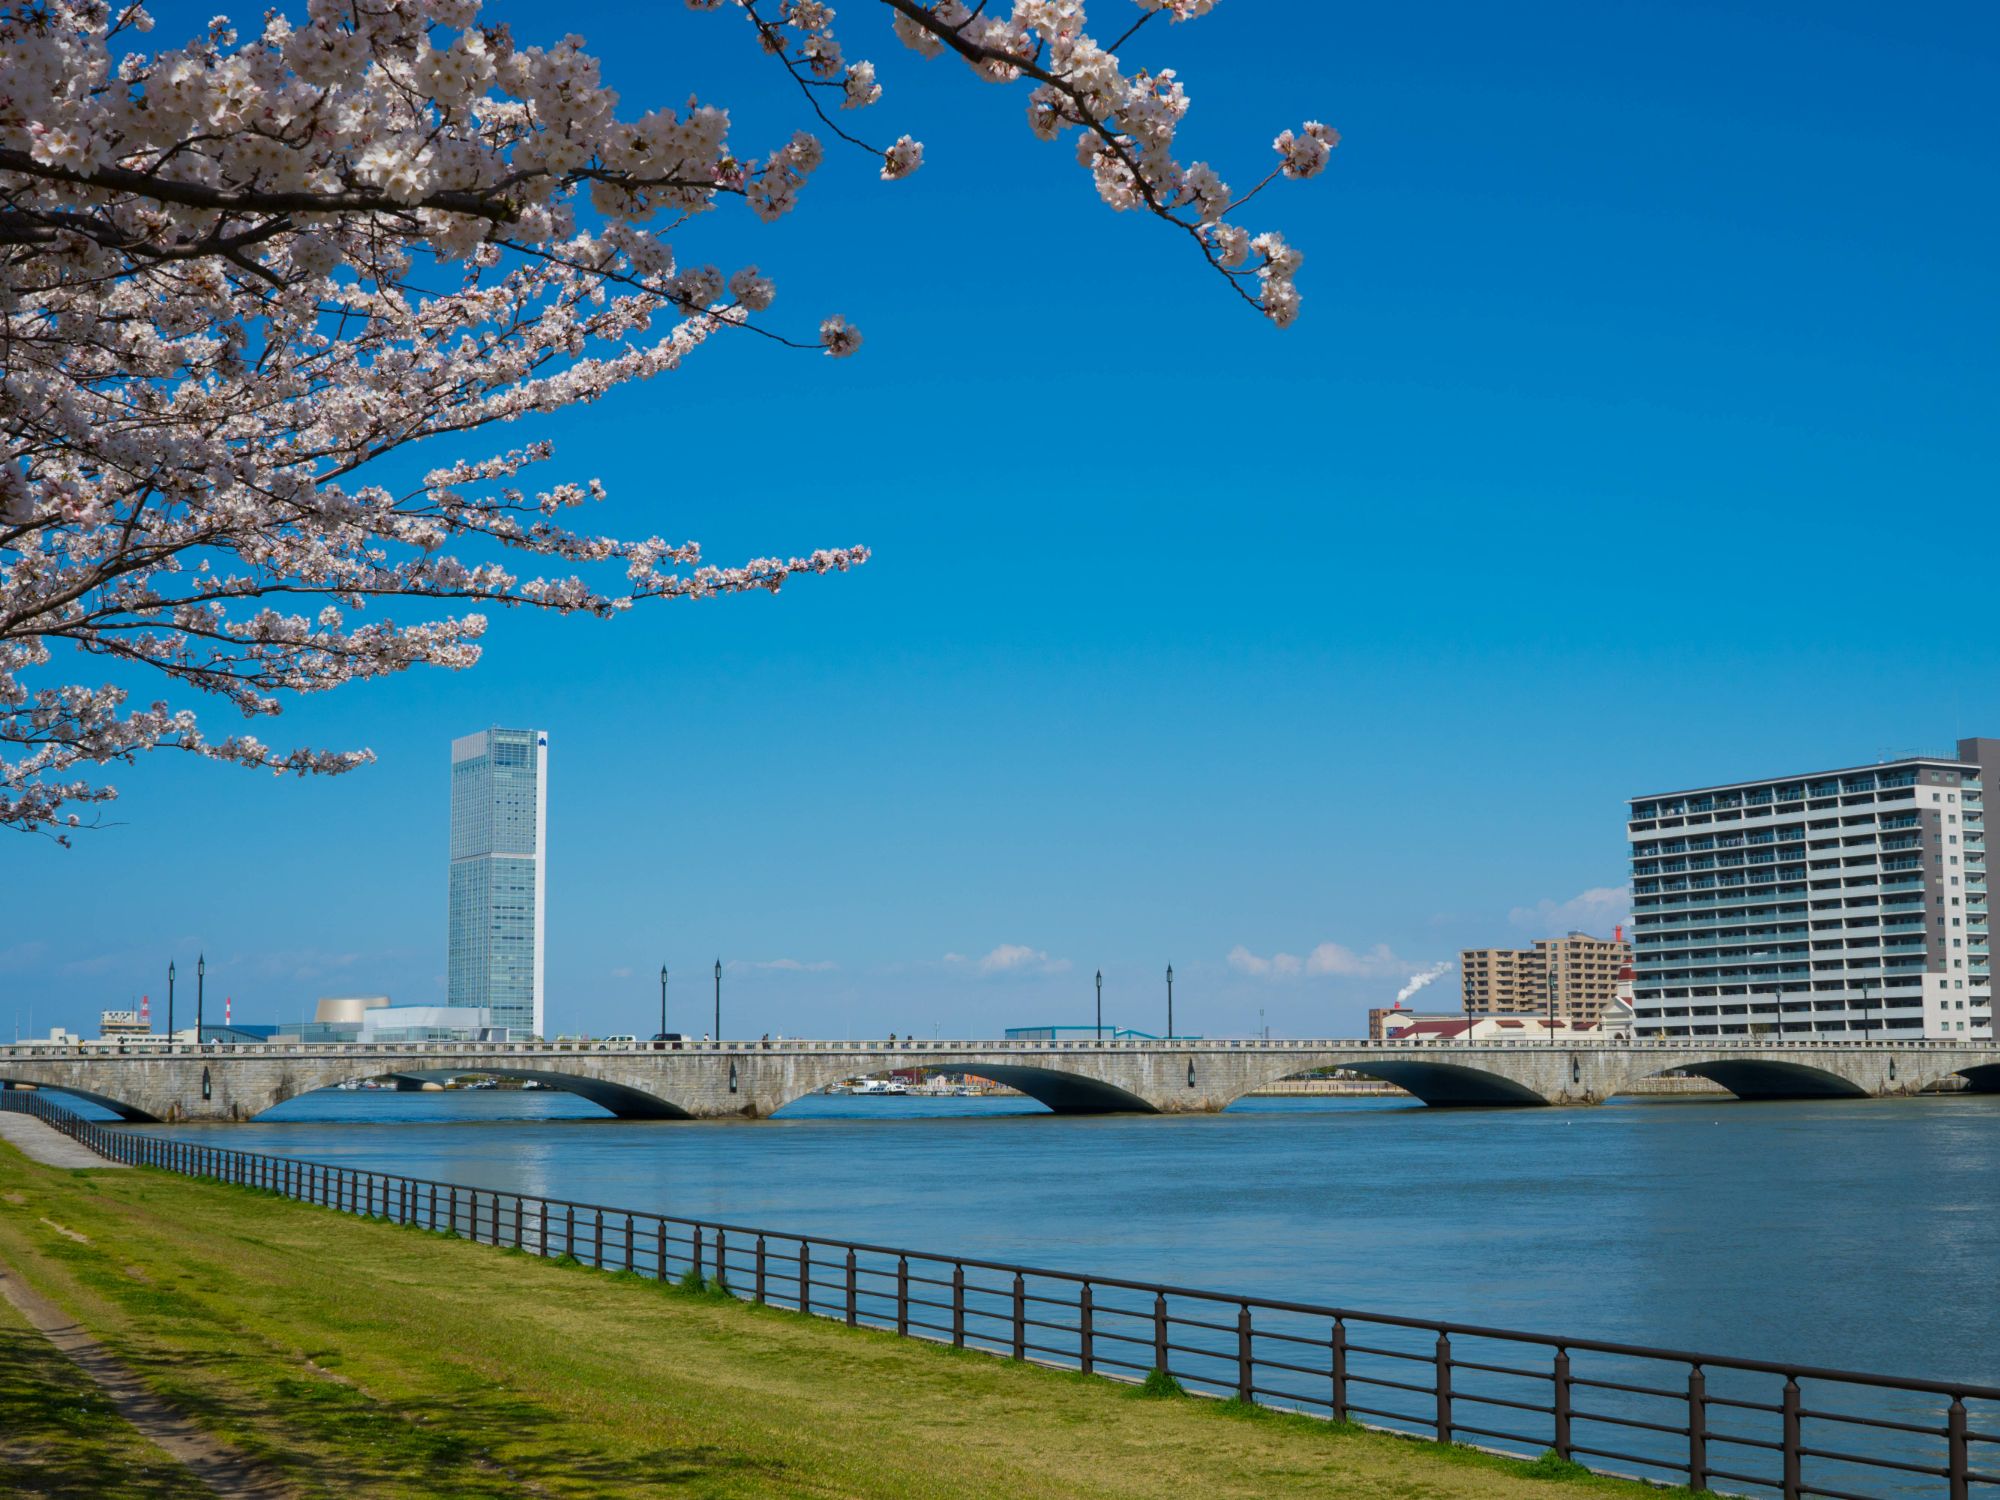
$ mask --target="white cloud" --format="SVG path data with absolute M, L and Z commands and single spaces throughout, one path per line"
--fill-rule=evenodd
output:
M 982 976 L 1002 974 L 1033 974 L 1052 975 L 1068 971 L 1072 965 L 1068 959 L 1053 958 L 1045 951 L 1018 944 L 1000 944 L 980 958 L 972 959 L 963 954 L 951 953 L 944 954 L 943 963 L 956 966 L 969 966 Z
M 630 967 L 620 966 L 610 971 L 609 977 L 613 979 L 628 979 L 632 977 L 633 971 Z
M 837 969 L 838 965 L 829 960 L 804 961 L 788 958 L 764 961 L 731 961 L 724 966 L 728 969 L 735 970 L 799 972 L 825 972 Z
M 1377 944 L 1361 953 L 1337 943 L 1323 942 L 1302 956 L 1279 951 L 1267 957 L 1256 954 L 1239 944 L 1228 953 L 1227 962 L 1240 972 L 1258 977 L 1289 978 L 1298 976 L 1377 977 L 1407 973 L 1414 967 L 1409 961 L 1399 958 L 1384 944 Z
M 1536 936 L 1557 936 L 1574 929 L 1589 932 L 1596 936 L 1608 938 L 1614 925 L 1629 922 L 1629 893 L 1624 887 L 1596 887 L 1584 891 L 1565 901 L 1545 899 L 1531 907 L 1516 907 L 1509 912 L 1509 921 L 1514 927 L 1531 931 Z

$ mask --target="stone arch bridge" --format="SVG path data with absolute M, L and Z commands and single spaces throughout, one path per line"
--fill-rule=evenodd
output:
M 1746 1037 L 1726 1044 L 1660 1041 L 1570 1043 L 1250 1040 L 657 1042 L 618 1046 L 584 1043 L 203 1044 L 134 1041 L 0 1046 L 0 1081 L 77 1093 L 132 1121 L 244 1121 L 302 1094 L 366 1078 L 480 1073 L 534 1081 L 580 1094 L 627 1119 L 760 1118 L 843 1079 L 907 1068 L 964 1070 L 1014 1087 L 1060 1113 L 1212 1113 L 1262 1086 L 1315 1069 L 1339 1068 L 1396 1085 L 1434 1106 L 1595 1105 L 1663 1072 L 1677 1070 L 1711 1079 L 1742 1098 L 1877 1097 L 1917 1094 L 1956 1076 L 1977 1092 L 2000 1092 L 2000 1048 L 1990 1042 L 1786 1042 Z

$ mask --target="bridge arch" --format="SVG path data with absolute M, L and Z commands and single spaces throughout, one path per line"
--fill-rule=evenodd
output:
M 1057 1113 L 1106 1113 L 1129 1112 L 1158 1113 L 1157 1107 L 1134 1093 L 1083 1074 L 1036 1066 L 980 1063 L 963 1065 L 963 1069 L 1012 1087 Z
M 1741 1100 L 1789 1100 L 1827 1098 L 1870 1098 L 1870 1089 L 1830 1067 L 1788 1060 L 1737 1057 L 1684 1061 L 1635 1074 L 1631 1082 L 1675 1072 L 1702 1077 L 1716 1083 Z
M 131 1123 L 160 1123 L 156 1117 L 135 1106 L 111 1096 L 66 1084 L 58 1084 L 40 1080 L 0 1076 L 0 1083 L 21 1085 L 45 1092 L 58 1092 L 82 1099 L 112 1112 L 121 1120 Z
M 484 1066 L 447 1069 L 389 1069 L 374 1066 L 363 1069 L 347 1068 L 335 1070 L 297 1087 L 289 1077 L 273 1091 L 274 1097 L 244 1118 L 254 1118 L 293 1099 L 338 1088 L 343 1084 L 392 1075 L 405 1077 L 479 1075 L 531 1081 L 582 1097 L 622 1119 L 693 1119 L 691 1112 L 656 1094 L 605 1079 L 567 1072 L 556 1068 L 509 1068 Z
M 1968 1091 L 1976 1093 L 2000 1093 L 2000 1061 L 1965 1067 L 1957 1070 L 1957 1075 L 1967 1079 Z
M 1547 1105 L 1550 1101 L 1527 1085 L 1497 1073 L 1463 1065 L 1416 1058 L 1397 1058 L 1377 1060 L 1341 1060 L 1338 1065 L 1347 1071 L 1372 1077 L 1399 1087 L 1430 1107 L 1493 1107 Z

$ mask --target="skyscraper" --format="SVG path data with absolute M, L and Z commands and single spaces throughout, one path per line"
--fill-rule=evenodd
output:
M 1641 1038 L 1770 1034 L 1787 1040 L 1981 1038 L 1993 1035 L 1984 791 L 2000 782 L 2000 739 L 1960 739 L 1954 755 L 1907 755 L 1878 764 L 1796 774 L 1633 798 L 1630 813 L 1637 1033 Z
M 448 1004 L 491 1009 L 493 1026 L 506 1028 L 511 1039 L 543 1035 L 547 732 L 542 731 L 494 728 L 452 741 L 448 964 Z

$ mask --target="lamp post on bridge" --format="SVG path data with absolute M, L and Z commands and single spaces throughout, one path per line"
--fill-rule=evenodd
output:
M 1552 954 L 1552 960 L 1547 972 L 1547 1027 L 1550 1046 L 1556 1045 L 1555 1028 L 1555 1010 L 1556 984 L 1555 967 Z
M 1096 972 L 1095 978 L 1096 996 L 1096 1038 L 1101 1041 L 1103 1033 L 1102 1024 L 1102 976 L 1101 969 Z
M 175 963 L 170 959 L 168 975 L 167 1039 L 171 1047 L 174 1037 Z
M 1172 1040 L 1174 1036 L 1173 1007 L 1173 968 L 1170 962 L 1166 969 L 1167 1024 L 1166 1033 L 1166 1039 Z
M 203 1039 L 204 1016 L 205 974 L 205 955 L 198 955 L 197 974 L 197 1030 L 196 1042 L 198 1047 Z
M 714 964 L 715 1022 L 714 1036 L 717 1043 L 721 1042 L 720 1029 L 720 989 L 722 974 L 722 966 L 718 957 Z
M 667 1029 L 667 1012 L 668 970 L 664 963 L 660 970 L 660 1020 L 659 1031 L 663 1038 Z

